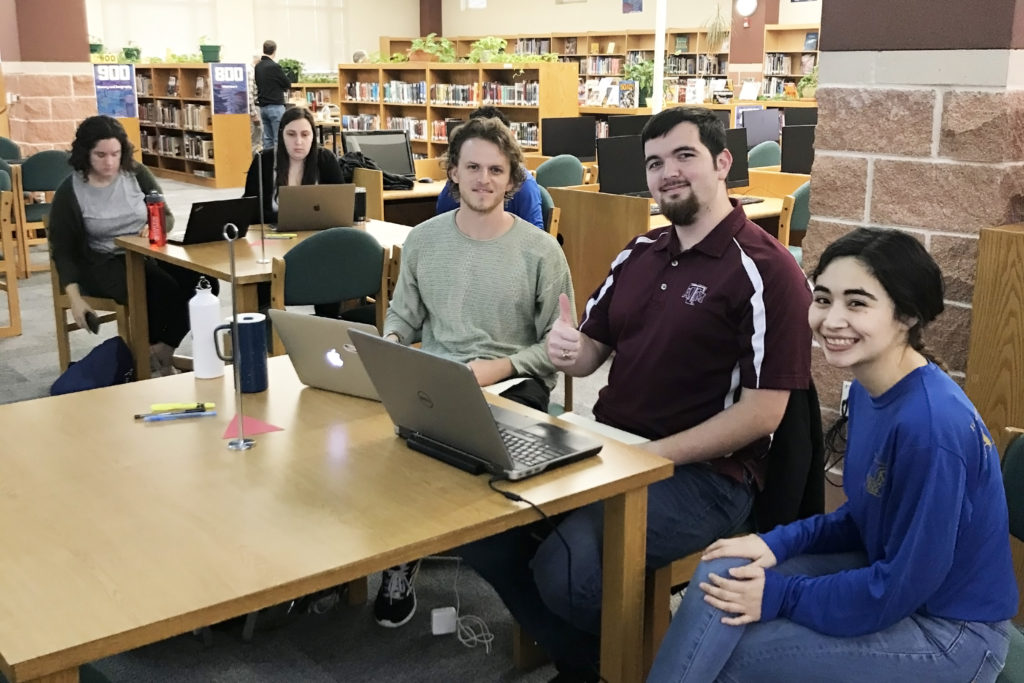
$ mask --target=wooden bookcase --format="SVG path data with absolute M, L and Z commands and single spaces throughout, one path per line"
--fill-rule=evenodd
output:
M 783 93 L 787 83 L 796 83 L 818 63 L 818 45 L 820 38 L 820 26 L 815 24 L 795 25 L 773 25 L 765 25 L 764 56 L 764 85 L 761 93 L 769 96 Z M 809 34 L 814 34 L 813 42 Z
M 213 114 L 211 75 L 209 64 L 137 64 L 136 76 L 142 161 L 155 175 L 216 188 L 242 187 L 251 159 L 249 114 Z
M 552 62 L 519 65 L 417 62 L 375 64 L 351 64 L 339 66 L 340 105 L 343 129 L 403 128 L 409 130 L 414 155 L 427 158 L 440 156 L 446 151 L 445 118 L 466 120 L 471 111 L 485 104 L 494 104 L 509 118 L 524 150 L 535 151 L 540 147 L 540 119 L 548 117 L 578 116 L 577 98 L 564 95 L 576 92 L 577 76 L 575 65 Z
M 339 84 L 335 83 L 308 83 L 301 82 L 292 84 L 289 96 L 290 100 L 299 104 L 304 103 L 312 109 L 315 104 L 317 111 L 323 103 L 337 104 L 341 101 Z

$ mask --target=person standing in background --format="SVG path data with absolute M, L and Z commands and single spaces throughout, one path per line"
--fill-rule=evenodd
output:
M 270 149 L 274 147 L 278 136 L 278 127 L 285 108 L 286 94 L 292 84 L 281 67 L 273 58 L 277 47 L 274 41 L 268 40 L 263 43 L 263 55 L 254 68 L 254 76 L 257 92 L 256 103 L 259 107 L 263 131 L 263 149 Z

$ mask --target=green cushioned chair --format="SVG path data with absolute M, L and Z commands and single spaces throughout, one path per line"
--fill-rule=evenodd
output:
M 748 168 L 755 168 L 771 166 L 777 166 L 781 164 L 781 147 L 776 141 L 768 140 L 755 145 L 748 153 Z
M 30 249 L 34 246 L 46 245 L 44 221 L 48 216 L 51 205 L 48 201 L 44 203 L 25 203 L 25 193 L 53 193 L 73 170 L 68 162 L 70 153 L 60 150 L 46 150 L 35 154 L 24 160 L 19 169 L 15 184 L 15 204 L 18 250 L 19 248 L 19 269 L 23 277 L 34 271 L 49 269 L 49 258 L 43 263 L 33 263 L 30 257 Z
M 581 161 L 572 155 L 562 154 L 551 158 L 541 164 L 536 170 L 536 179 L 539 185 L 544 188 L 573 186 L 583 184 L 584 170 Z
M 788 229 L 789 241 L 792 242 L 794 233 L 798 233 L 802 238 L 806 232 L 810 218 L 809 206 L 810 188 L 810 181 L 803 184 L 792 193 L 793 201 L 788 216 L 789 225 Z M 798 263 L 802 265 L 802 246 L 788 246 L 789 250 Z
M 1009 526 L 1010 534 L 1019 540 L 1024 541 L 1024 436 L 1016 436 L 1007 447 L 1003 459 L 1002 471 L 1009 515 Z M 1010 641 L 1004 670 L 997 679 L 997 683 L 1024 683 L 1024 635 L 1016 628 L 1012 628 Z
M 545 230 L 557 238 L 558 234 L 559 209 L 554 205 L 553 200 L 550 194 L 544 186 L 540 186 L 543 222 Z
M 21 159 L 21 154 L 20 149 L 16 143 L 8 138 L 0 136 L 0 159 L 7 160 L 17 160 Z

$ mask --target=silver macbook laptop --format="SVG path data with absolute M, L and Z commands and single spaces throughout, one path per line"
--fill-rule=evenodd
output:
M 283 310 L 271 309 L 269 313 L 273 325 L 281 339 L 300 381 L 311 387 L 368 399 L 379 400 L 377 393 L 350 339 L 349 331 L 358 330 L 368 335 L 377 335 L 376 328 L 366 324 L 343 321 Z
M 250 224 L 257 222 L 258 201 L 257 197 L 243 197 L 234 199 L 218 200 L 193 203 L 186 227 L 182 229 L 177 229 L 168 234 L 167 241 L 173 244 L 188 245 L 212 242 L 224 239 L 223 230 L 226 223 L 234 223 L 239 231 L 238 238 L 244 237 Z
M 318 185 L 282 186 L 278 192 L 278 230 L 317 230 L 335 227 L 350 227 L 354 225 L 355 184 L 329 184 Z
M 446 359 L 353 329 L 351 338 L 400 436 L 406 440 L 409 447 L 475 474 L 487 471 L 516 481 L 595 454 L 603 447 L 599 441 L 488 403 L 468 365 Z

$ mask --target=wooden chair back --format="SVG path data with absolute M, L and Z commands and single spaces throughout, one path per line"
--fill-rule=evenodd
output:
M 8 313 L 8 324 L 0 328 L 0 338 L 16 336 L 21 334 L 22 328 L 18 290 L 18 257 L 15 242 L 15 227 L 13 201 L 13 192 L 9 187 L 0 191 L 0 290 L 6 294 Z M 5 178 L 8 183 L 11 179 Z
M 358 186 L 366 188 L 366 219 L 384 220 L 383 175 L 382 171 L 356 167 L 353 171 L 353 182 Z
M 51 264 L 50 271 L 54 310 L 59 364 L 60 372 L 65 371 L 70 364 L 70 332 L 81 329 L 74 319 L 68 315 L 71 309 L 70 300 L 59 280 L 56 267 Z M 113 299 L 100 297 L 84 296 L 84 300 L 96 313 L 100 324 L 111 321 L 116 321 L 119 334 L 131 348 L 128 320 L 128 310 L 126 305 L 119 304 Z
M 793 210 L 795 203 L 795 199 L 792 195 L 788 195 L 783 198 L 783 203 L 779 218 L 779 227 L 777 237 L 778 241 L 784 246 L 789 246 L 790 240 L 790 233 Z
M 72 170 L 67 164 L 68 152 L 54 150 L 47 150 L 33 155 L 20 164 L 12 166 L 14 190 L 16 237 L 19 261 L 18 268 L 20 277 L 27 277 L 32 272 L 50 269 L 50 259 L 35 265 L 31 263 L 30 254 L 31 246 L 47 245 L 43 217 L 48 215 L 49 205 L 56 189 Z M 45 194 L 45 209 L 30 204 L 26 199 L 26 192 L 33 194 L 40 192 Z
M 447 174 L 443 166 L 444 159 L 439 157 L 419 159 L 414 160 L 414 168 L 417 179 L 430 178 L 436 181 L 443 181 L 447 180 Z

